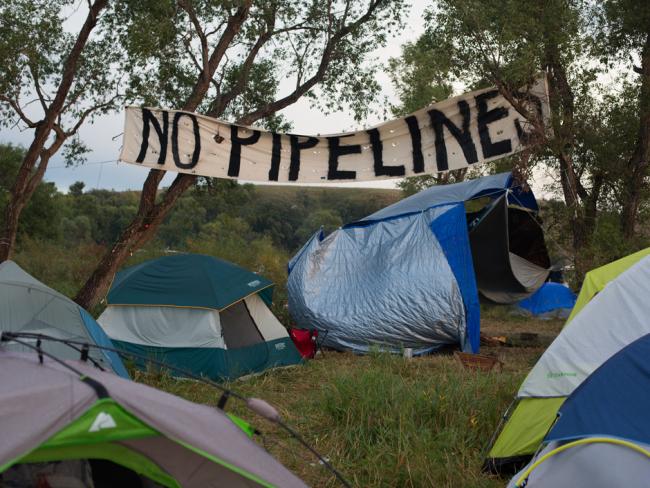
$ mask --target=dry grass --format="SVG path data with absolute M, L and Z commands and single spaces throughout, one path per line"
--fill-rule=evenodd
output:
M 411 359 L 378 354 L 358 356 L 348 353 L 328 352 L 300 367 L 272 371 L 249 379 L 233 382 L 230 386 L 245 395 L 263 398 L 276 406 L 286 420 L 341 470 L 354 486 L 366 487 L 421 486 L 452 487 L 495 487 L 504 485 L 505 481 L 480 472 L 486 445 L 499 419 L 528 371 L 546 347 L 539 345 L 535 347 L 484 347 L 481 353 L 495 355 L 504 363 L 503 373 L 467 372 L 450 354 Z M 232 401 L 227 405 L 230 411 L 252 422 L 264 435 L 259 440 L 282 462 L 312 486 L 337 487 L 332 476 L 305 450 L 283 432 L 246 410 L 239 402 Z M 535 331 L 547 343 L 561 330 L 562 322 L 505 317 L 484 312 L 483 334 L 499 336 Z M 141 375 L 144 381 L 196 402 L 216 404 L 220 396 L 218 392 L 200 383 L 175 380 L 165 375 Z

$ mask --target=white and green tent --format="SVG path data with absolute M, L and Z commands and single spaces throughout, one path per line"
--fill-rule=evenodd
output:
M 169 488 L 265 487 L 302 488 L 305 484 L 244 433 L 225 413 L 213 407 L 193 403 L 144 385 L 101 371 L 82 361 L 65 361 L 65 365 L 45 357 L 41 363 L 36 353 L 7 352 L 4 346 L 0 346 L 0 487 L 22 470 L 31 473 L 46 469 L 48 464 L 63 461 L 83 462 L 88 466 L 96 486 L 162 486 Z M 59 474 L 59 486 L 85 486 L 71 480 L 64 483 Z M 107 462 L 113 467 L 100 474 L 94 469 Z M 139 481 L 134 484 L 124 482 L 126 475 Z M 33 483 L 19 486 L 51 486 Z
M 265 278 L 233 264 L 207 255 L 180 254 L 147 261 L 119 272 L 114 280 L 107 298 L 108 306 L 97 320 L 118 349 L 164 362 L 172 366 L 217 380 L 236 378 L 243 375 L 260 372 L 273 367 L 294 365 L 303 361 L 286 330 L 270 310 L 273 283 Z M 135 361 L 138 366 L 145 367 L 145 361 Z
M 555 419 L 558 411 L 567 397 L 597 368 L 618 351 L 650 331 L 650 247 L 591 271 L 587 275 L 573 311 L 563 330 L 545 352 L 524 381 L 517 394 L 517 402 L 513 411 L 506 413 L 504 426 L 490 449 L 485 465 L 488 470 L 503 471 L 525 462 L 535 453 Z

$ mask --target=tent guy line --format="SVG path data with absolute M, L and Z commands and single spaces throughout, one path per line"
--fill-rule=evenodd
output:
M 344 487 L 351 488 L 350 484 L 342 474 L 295 430 L 283 421 L 278 411 L 271 405 L 265 401 L 254 397 L 246 397 L 212 380 L 202 377 L 182 368 L 145 356 L 132 352 L 127 352 L 120 349 L 67 339 L 61 339 L 43 334 L 27 333 L 1 332 L 0 337 L 0 342 L 16 342 L 36 352 L 41 360 L 45 356 L 64 366 L 79 375 L 81 381 L 86 382 L 97 391 L 98 386 L 105 391 L 104 387 L 54 355 L 44 351 L 40 346 L 40 341 L 50 341 L 63 344 L 81 353 L 81 359 L 84 359 L 84 349 L 92 348 L 119 354 L 130 359 L 144 360 L 154 365 L 174 371 L 193 380 L 201 382 L 220 390 L 222 394 L 218 408 L 223 409 L 228 398 L 235 398 L 243 402 L 248 409 L 260 416 L 284 429 L 298 442 L 316 456 L 320 463 L 328 469 Z M 33 344 L 19 339 L 36 339 L 37 345 Z M 82 346 L 82 351 L 74 346 Z

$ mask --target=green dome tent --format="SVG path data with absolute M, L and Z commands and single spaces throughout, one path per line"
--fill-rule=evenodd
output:
M 36 353 L 10 353 L 0 346 L 0 363 L 0 485 L 17 474 L 25 476 L 44 468 L 43 463 L 73 461 L 91 466 L 91 476 L 105 486 L 152 486 L 173 488 L 270 487 L 302 487 L 306 485 L 245 434 L 225 413 L 213 407 L 196 404 L 167 393 L 100 371 L 84 361 L 70 361 L 60 364 L 45 356 L 41 364 Z M 73 481 L 55 486 L 80 486 L 76 476 Z M 99 475 L 96 470 L 107 462 L 113 463 Z M 136 479 L 134 485 L 123 480 L 127 476 L 129 481 Z
M 101 328 L 89 313 L 67 297 L 50 288 L 27 273 L 11 260 L 0 263 L 0 332 L 28 333 L 49 335 L 58 339 L 74 340 L 111 348 L 115 347 Z M 89 353 L 91 358 L 105 369 L 110 370 L 123 377 L 128 378 L 128 372 L 117 354 L 108 350 L 94 350 Z M 79 359 L 79 353 L 61 344 L 50 342 L 42 346 L 45 351 L 66 359 Z M 14 343 L 9 343 L 4 347 L 13 350 L 25 350 L 24 346 Z
M 233 379 L 243 375 L 260 372 L 272 367 L 293 365 L 301 362 L 301 358 L 285 329 L 270 310 L 273 282 L 231 263 L 207 255 L 183 254 L 150 260 L 117 273 L 107 298 L 108 305 L 98 321 L 115 345 L 122 350 L 149 357 L 212 379 Z
M 487 470 L 500 472 L 511 471 L 529 460 L 539 447 L 567 396 L 598 367 L 612 355 L 641 336 L 650 332 L 650 304 L 647 297 L 650 292 L 650 247 L 588 272 L 572 313 L 562 331 L 544 353 L 522 384 L 517 394 L 515 409 L 504 414 L 505 422 L 491 447 L 484 466 Z

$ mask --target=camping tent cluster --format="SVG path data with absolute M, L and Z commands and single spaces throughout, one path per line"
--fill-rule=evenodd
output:
M 577 405 L 584 405 L 585 399 L 593 398 L 582 392 L 592 380 L 586 381 L 596 370 L 610 381 L 619 363 L 613 358 L 631 344 L 650 333 L 649 309 L 650 279 L 650 248 L 601 267 L 588 273 L 571 315 L 562 331 L 537 362 L 519 389 L 515 408 L 506 414 L 506 421 L 492 446 L 486 461 L 486 468 L 501 471 L 515 468 L 531 458 L 543 442 L 556 442 L 576 437 L 563 434 L 565 422 L 558 422 L 550 433 L 558 413 L 570 408 L 574 411 Z M 615 434 L 597 429 L 606 427 L 610 421 L 603 418 L 590 425 L 592 435 Z M 594 379 L 593 383 L 608 387 L 600 393 L 604 395 L 616 394 L 616 384 L 604 385 L 602 381 Z M 646 422 L 636 415 L 626 420 L 640 428 Z M 639 388 L 650 389 L 650 377 L 645 376 Z M 564 401 L 573 393 L 582 400 Z M 607 446 L 603 452 L 614 448 Z M 589 415 L 585 409 L 581 415 Z M 588 408 L 596 408 L 595 403 Z M 621 417 L 619 412 L 613 417 Z M 639 357 L 636 351 L 632 356 Z
M 148 261 L 117 274 L 108 297 L 108 306 L 100 319 L 101 327 L 87 312 L 73 302 L 32 277 L 11 261 L 0 264 L 0 333 L 6 333 L 0 346 L 0 473 L 0 486 L 51 486 L 45 482 L 57 482 L 53 486 L 78 486 L 81 479 L 85 486 L 113 486 L 154 487 L 306 486 L 243 432 L 241 420 L 213 408 L 197 405 L 128 380 L 128 373 L 116 351 L 122 351 L 143 369 L 152 359 L 195 376 L 222 380 L 302 361 L 287 332 L 270 310 L 272 282 L 232 264 L 205 255 L 176 255 Z M 65 341 L 92 346 L 88 350 Z
M 650 334 L 646 334 L 621 349 L 608 359 L 577 387 L 560 408 L 556 422 L 543 440 L 545 446 L 527 467 L 513 477 L 509 488 L 549 488 L 561 486 L 604 488 L 620 486 L 647 486 L 650 475 L 650 424 L 647 420 L 647 413 L 650 409 Z
M 650 301 L 650 247 L 587 273 L 578 298 L 564 285 L 545 282 L 551 269 L 533 195 L 516 184 L 509 173 L 427 190 L 325 236 L 316 233 L 289 263 L 289 301 L 291 313 L 310 339 L 319 331 L 329 347 L 364 352 L 376 346 L 395 351 L 407 346 L 419 355 L 452 344 L 476 353 L 479 342 L 479 295 L 492 302 L 513 303 L 535 316 L 568 314 L 566 325 L 526 377 L 491 446 L 484 468 L 500 472 L 520 470 L 509 483 L 509 488 L 568 486 L 642 486 L 650 479 L 650 424 L 645 420 L 650 406 Z M 107 307 L 97 321 L 72 301 L 35 279 L 11 261 L 0 264 L 0 333 L 5 333 L 0 348 L 0 483 L 29 479 L 36 485 L 40 476 L 65 480 L 67 475 L 101 479 L 107 469 L 117 484 L 142 487 L 297 486 L 305 485 L 246 435 L 237 418 L 130 381 L 118 351 L 142 368 L 160 361 L 182 375 L 222 380 L 300 363 L 302 359 L 287 332 L 270 310 L 273 284 L 259 275 L 211 256 L 178 254 L 144 262 L 117 273 L 107 297 Z M 67 341 L 95 346 L 91 348 L 72 347 Z M 53 338 L 42 342 L 39 333 Z
M 534 195 L 517 182 L 509 172 L 460 183 L 433 187 L 396 203 L 358 221 L 349 224 L 325 237 L 322 232 L 316 233 L 290 261 L 288 287 L 290 313 L 300 327 L 325 332 L 324 344 L 334 348 L 365 352 L 373 346 L 395 351 L 401 348 L 412 348 L 415 354 L 427 353 L 446 345 L 459 345 L 465 351 L 478 352 L 480 314 L 478 292 L 486 299 L 500 303 L 514 303 L 534 293 L 548 278 L 550 261 L 537 215 L 538 208 Z

